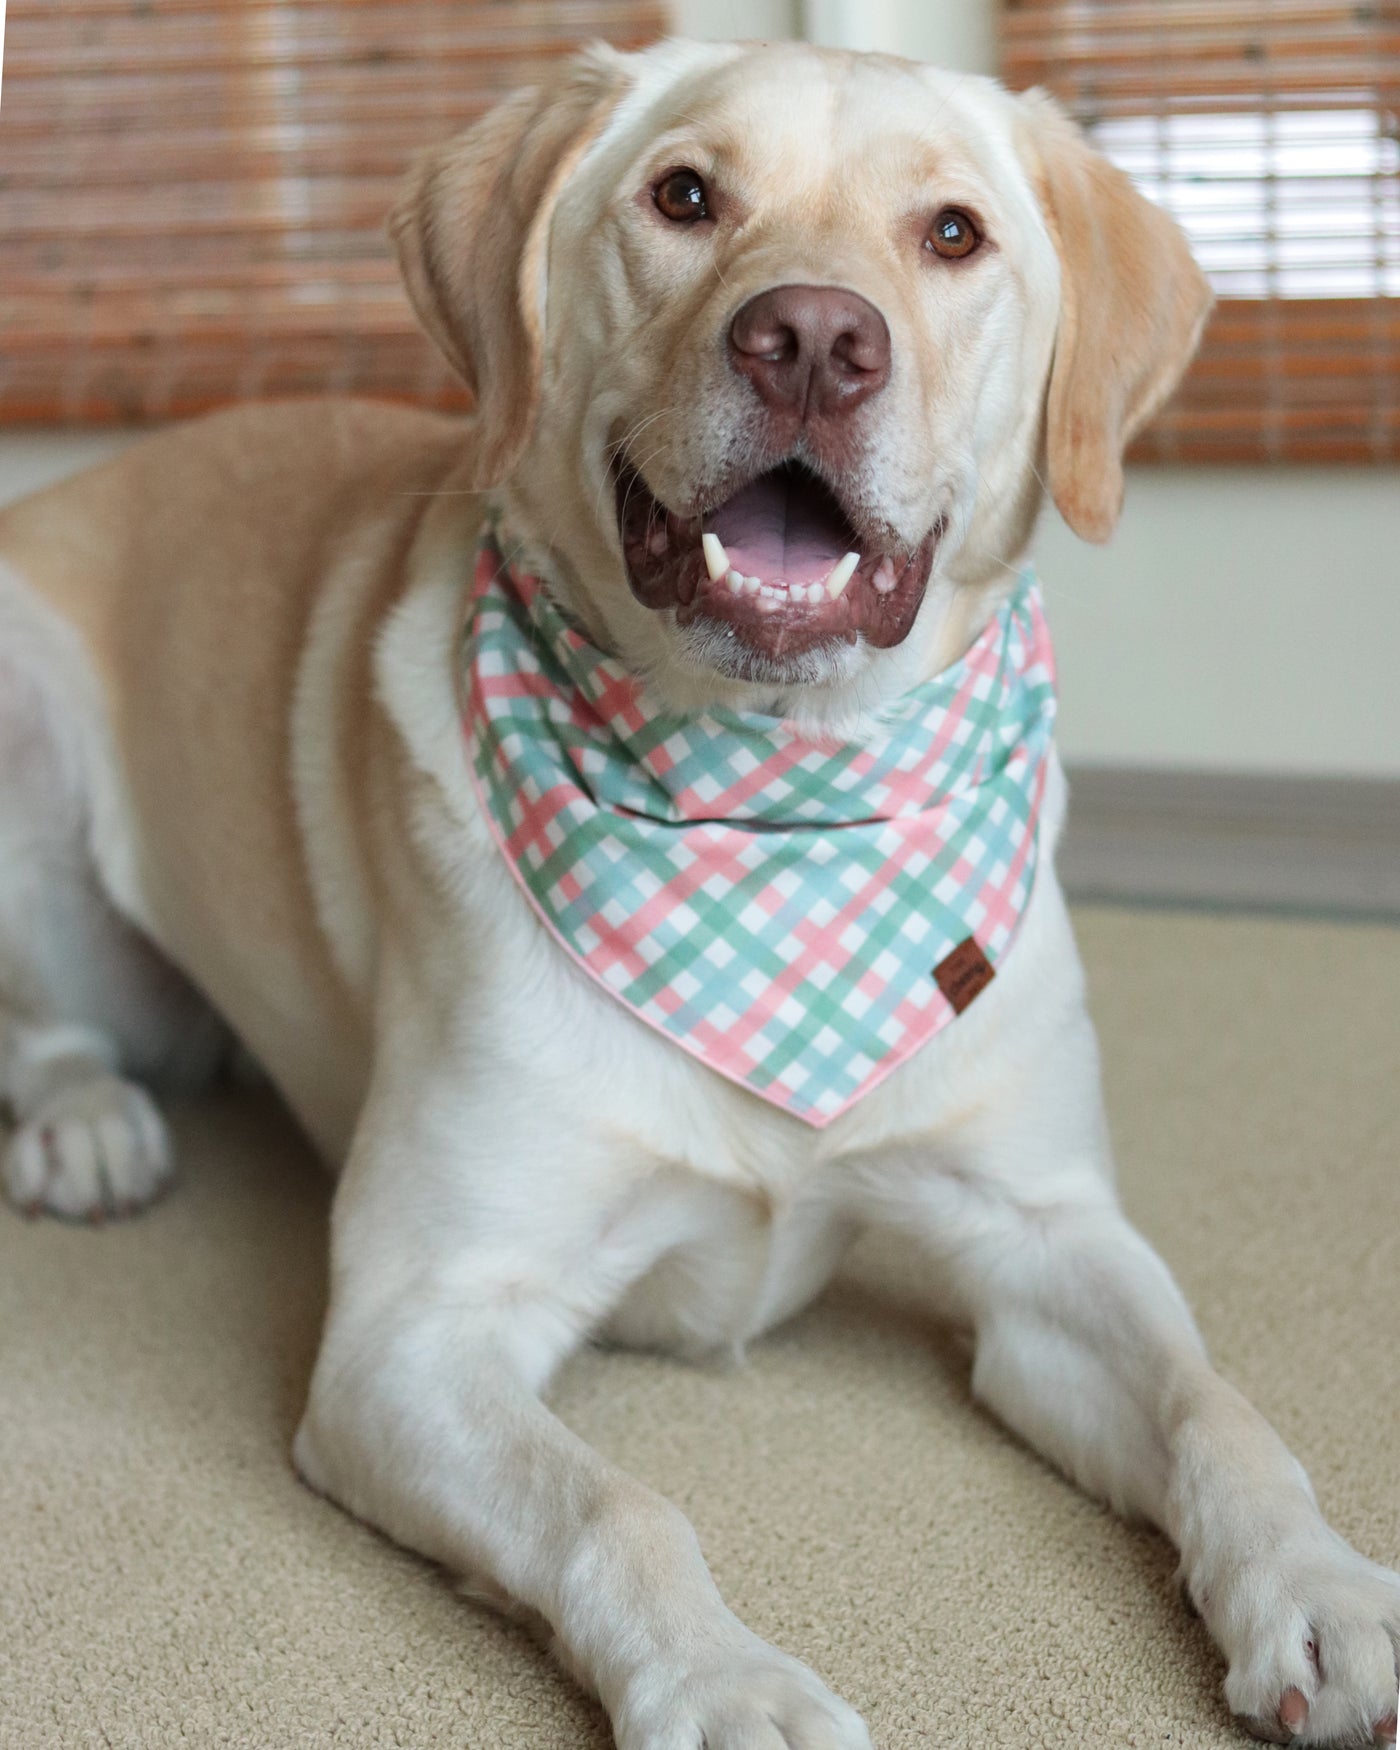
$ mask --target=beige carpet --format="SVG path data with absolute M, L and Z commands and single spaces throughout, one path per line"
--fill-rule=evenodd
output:
M 183 1114 L 184 1181 L 166 1205 L 128 1228 L 92 1233 L 0 1215 L 0 1745 L 20 1750 L 65 1746 L 413 1746 L 420 1750 L 604 1750 L 602 1720 L 522 1633 L 456 1598 L 441 1577 L 300 1488 L 286 1460 L 322 1312 L 326 1189 L 275 1112 L 245 1099 Z M 1239 1743 L 1217 1698 L 1217 1659 L 1176 1601 L 1171 1553 L 1156 1535 L 1124 1528 L 1074 1492 L 969 1404 L 966 1357 L 915 1319 L 850 1286 L 754 1352 L 746 1371 L 727 1375 L 630 1357 L 589 1355 L 568 1373 L 557 1401 L 573 1426 L 684 1504 L 729 1598 L 755 1628 L 811 1662 L 868 1717 L 881 1750 L 934 1746 L 1220 1746 Z M 1222 1366 L 1267 1409 L 1307 1464 L 1334 1523 L 1376 1557 L 1400 1558 L 1400 931 L 1097 910 L 1081 916 L 1128 1206 L 1183 1279 Z

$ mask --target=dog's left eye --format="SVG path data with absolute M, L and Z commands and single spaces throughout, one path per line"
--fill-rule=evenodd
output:
M 959 209 L 950 207 L 942 210 L 935 218 L 925 245 L 934 253 L 944 259 L 962 259 L 974 252 L 982 242 L 981 234 L 970 216 Z
M 653 189 L 654 204 L 664 217 L 673 222 L 687 224 L 708 218 L 710 214 L 705 184 L 698 173 L 686 167 L 669 172 Z

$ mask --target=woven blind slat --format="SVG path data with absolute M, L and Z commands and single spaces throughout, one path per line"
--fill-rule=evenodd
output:
M 459 391 L 415 325 L 382 229 L 401 174 L 414 152 L 466 125 L 503 94 L 533 81 L 561 56 L 595 37 L 634 47 L 667 29 L 665 6 L 653 0 L 175 0 L 8 0 L 0 141 L 0 420 L 135 420 L 183 415 L 241 396 L 339 390 L 409 397 L 431 405 L 458 404 Z
M 1139 445 L 1139 456 L 1209 461 L 1308 460 L 1391 462 L 1400 459 L 1400 0 L 1004 0 L 1001 71 L 1014 88 L 1042 85 L 1059 97 L 1099 147 L 1184 225 L 1220 300 L 1196 362 L 1176 398 Z

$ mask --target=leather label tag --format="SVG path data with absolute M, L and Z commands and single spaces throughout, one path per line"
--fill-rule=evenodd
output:
M 968 937 L 954 949 L 934 968 L 933 975 L 937 984 L 957 1015 L 963 1013 L 994 978 L 994 969 L 974 937 Z

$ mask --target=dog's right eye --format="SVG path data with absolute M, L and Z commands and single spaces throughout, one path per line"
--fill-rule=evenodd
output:
M 675 223 L 688 224 L 710 217 L 705 184 L 699 174 L 688 168 L 680 168 L 667 173 L 653 188 L 653 199 L 657 210 L 667 219 Z

